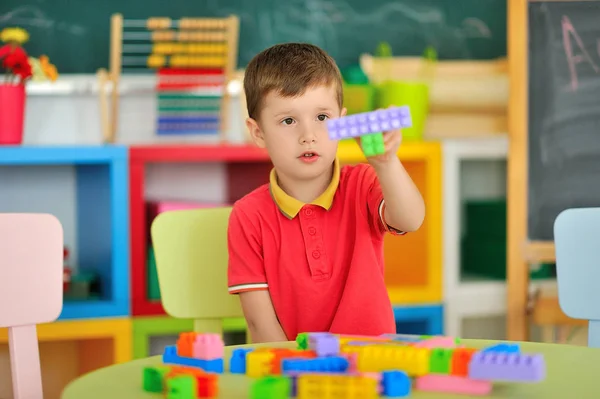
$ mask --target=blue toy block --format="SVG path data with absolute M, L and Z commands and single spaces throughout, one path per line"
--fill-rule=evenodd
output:
M 483 349 L 481 352 L 486 353 L 520 353 L 520 345 L 518 344 L 505 343 L 501 343 Z
M 336 140 L 354 137 L 358 137 L 401 128 L 407 128 L 412 126 L 410 111 L 408 106 L 392 107 L 385 109 L 374 111 L 350 115 L 339 118 L 327 120 L 327 125 L 329 136 L 332 140 Z
M 162 359 L 164 364 L 172 364 L 192 367 L 199 368 L 207 372 L 219 373 L 223 373 L 224 368 L 223 359 L 206 360 L 186 357 L 182 357 L 177 354 L 177 349 L 175 345 L 165 347 Z
M 246 374 L 246 362 L 247 354 L 253 350 L 249 348 L 240 348 L 238 349 L 234 349 L 231 356 L 230 361 L 229 370 L 230 368 L 230 373 L 235 374 Z
M 288 358 L 282 360 L 281 369 L 283 373 L 312 372 L 323 372 L 327 373 L 338 372 L 344 372 L 348 370 L 349 366 L 349 362 L 347 358 L 339 356 L 330 356 L 332 357 L 314 358 Z
M 401 371 L 384 371 L 382 375 L 383 395 L 387 397 L 405 397 L 410 395 L 411 391 L 411 380 L 405 372 Z
M 129 153 L 127 147 L 118 145 L 88 146 L 0 146 L 0 174 L 5 166 L 15 167 L 28 166 L 42 167 L 51 178 L 55 169 L 58 176 L 64 176 L 63 168 L 72 167 L 75 183 L 75 208 L 74 212 L 76 216 L 75 239 L 77 243 L 77 258 L 69 259 L 83 273 L 93 273 L 100 277 L 100 296 L 88 299 L 76 300 L 65 300 L 58 320 L 99 318 L 108 317 L 121 317 L 130 315 L 129 246 Z M 28 203 L 28 207 L 35 206 L 37 211 L 54 213 L 51 203 L 57 200 L 53 198 L 44 202 L 45 198 Z M 27 212 L 32 210 L 17 202 L 0 202 L 0 206 L 11 212 Z M 44 185 L 51 185 L 52 181 L 44 181 Z M 43 209 L 49 203 L 49 209 Z

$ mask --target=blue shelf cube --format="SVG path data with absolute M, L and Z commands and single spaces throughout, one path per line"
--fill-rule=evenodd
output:
M 123 146 L 0 146 L 0 212 L 41 212 L 52 213 L 62 221 L 65 232 L 65 244 L 70 246 L 73 251 L 68 263 L 77 270 L 94 272 L 99 276 L 101 294 L 98 299 L 80 300 L 65 300 L 59 320 L 126 316 L 130 314 L 129 295 L 129 218 L 128 149 Z
M 413 306 L 394 306 L 393 310 L 398 334 L 433 335 L 439 335 L 443 334 L 443 305 L 424 305 L 422 306 L 417 305 Z

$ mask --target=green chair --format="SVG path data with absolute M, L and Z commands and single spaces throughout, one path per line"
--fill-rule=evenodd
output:
M 227 290 L 227 264 L 228 260 L 227 239 L 227 228 L 231 207 L 223 207 L 165 212 L 158 215 L 152 223 L 151 231 L 162 303 L 166 313 L 173 317 L 194 320 L 194 332 L 216 333 L 223 334 L 223 327 L 225 319 L 244 318 L 238 296 L 230 295 Z M 250 339 L 246 330 L 246 340 Z

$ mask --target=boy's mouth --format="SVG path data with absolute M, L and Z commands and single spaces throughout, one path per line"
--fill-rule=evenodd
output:
M 303 153 L 297 158 L 305 162 L 315 161 L 319 158 L 319 154 L 317 152 L 311 151 L 307 151 Z

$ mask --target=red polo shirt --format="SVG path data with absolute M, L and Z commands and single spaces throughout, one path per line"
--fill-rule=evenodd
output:
M 229 259 L 228 272 L 229 292 L 233 294 L 251 290 L 269 290 L 276 314 L 288 339 L 293 340 L 300 332 L 328 332 L 346 334 L 376 335 L 396 332 L 392 308 L 384 280 L 383 238 L 386 231 L 401 234 L 390 230 L 382 218 L 384 206 L 382 192 L 373 168 L 367 164 L 340 167 L 336 159 L 332 182 L 324 193 L 311 204 L 305 204 L 287 195 L 277 184 L 275 172 L 271 173 L 270 183 L 263 185 L 235 203 L 230 218 L 228 232 Z

